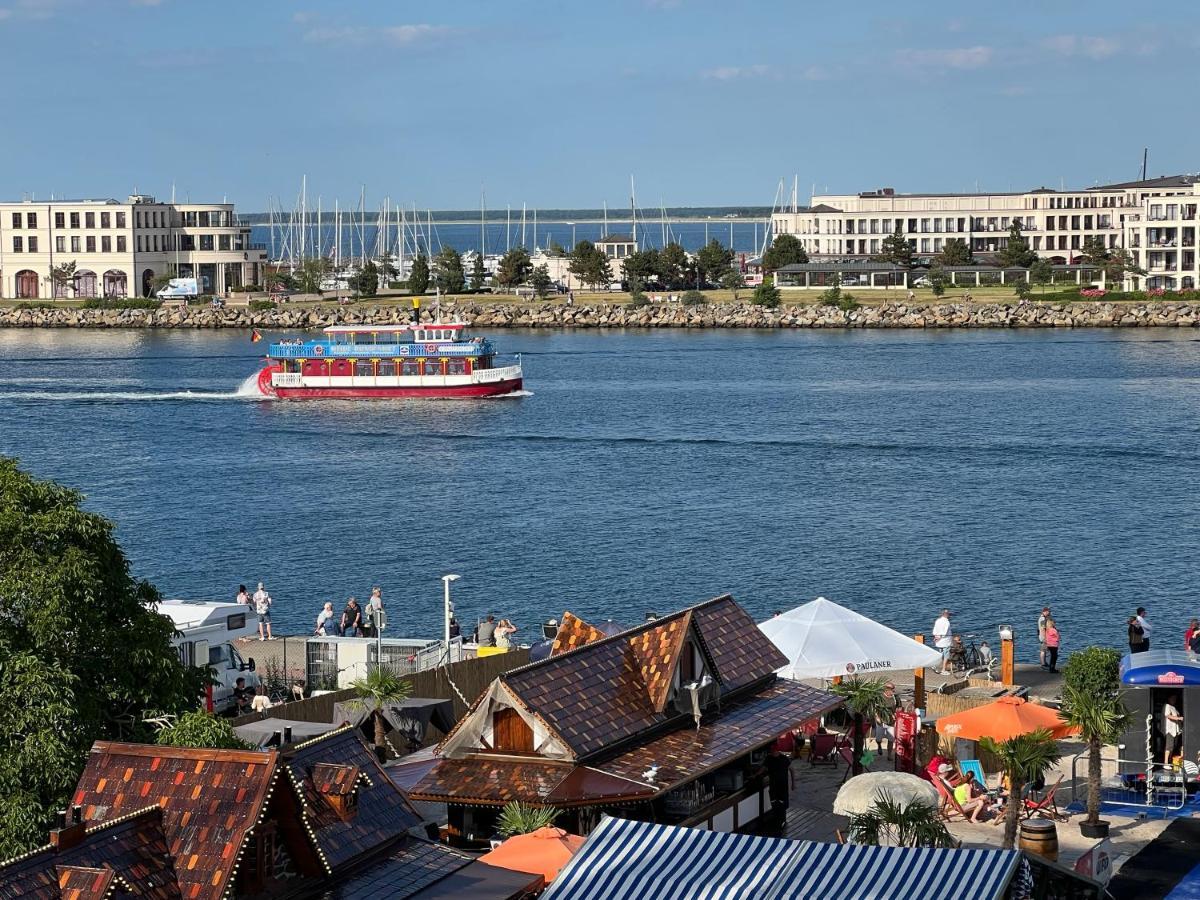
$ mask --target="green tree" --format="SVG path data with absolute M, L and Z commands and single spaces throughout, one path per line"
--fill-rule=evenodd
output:
M 504 838 L 531 833 L 541 828 L 552 826 L 560 811 L 554 807 L 537 807 L 513 800 L 504 806 L 497 821 L 497 832 Z
M 988 737 L 982 737 L 978 744 L 985 750 L 995 756 L 1009 782 L 1009 801 L 1006 807 L 1003 849 L 1012 849 L 1015 841 L 1022 805 L 1021 799 L 1025 785 L 1040 778 L 1060 759 L 1058 746 L 1048 729 L 1041 729 L 1033 732 L 1013 737 L 1001 742 Z
M 930 268 L 928 277 L 933 294 L 937 297 L 942 297 L 946 291 L 946 285 L 949 279 L 942 262 L 938 259 Z
M 147 605 L 160 597 L 152 586 L 131 576 L 128 562 L 113 536 L 113 523 L 80 507 L 82 495 L 50 482 L 38 481 L 21 471 L 14 460 L 0 458 L 0 647 L 0 844 L 6 857 L 40 844 L 57 810 L 65 807 L 94 740 L 151 740 L 153 730 L 144 720 L 164 714 L 176 715 L 197 706 L 205 679 L 201 670 L 184 667 L 172 645 L 173 623 Z
M 1093 646 L 1072 653 L 1063 668 L 1063 690 L 1062 717 L 1069 723 L 1080 728 L 1081 735 L 1088 747 L 1088 769 L 1087 822 L 1092 825 L 1100 824 L 1101 784 L 1102 780 L 1101 751 L 1105 744 L 1117 742 L 1128 726 L 1131 716 L 1123 701 L 1119 672 L 1121 653 L 1117 649 Z
M 430 281 L 430 270 L 428 258 L 423 254 L 418 254 L 414 259 L 410 271 L 407 286 L 410 293 L 418 295 L 424 294 L 428 289 Z
M 533 268 L 530 277 L 530 283 L 536 295 L 540 298 L 544 299 L 549 293 L 553 285 L 553 281 L 549 273 L 549 269 L 547 264 L 542 264 Z
M 377 295 L 378 290 L 379 270 L 373 261 L 368 260 L 350 280 L 350 287 L 361 297 L 373 297 Z
M 173 270 L 169 269 L 168 271 L 154 275 L 151 280 L 151 286 L 152 292 L 156 293 L 169 285 L 170 281 L 175 277 Z
M 671 290 L 687 287 L 689 283 L 687 273 L 689 265 L 689 259 L 686 252 L 681 245 L 673 241 L 665 246 L 659 254 L 659 266 L 658 270 L 660 285 L 665 289 Z
M 295 278 L 298 290 L 305 294 L 315 294 L 319 296 L 323 294 L 322 283 L 331 268 L 328 258 L 321 256 L 304 259 L 295 273 Z
M 659 251 L 653 247 L 630 254 L 624 259 L 624 273 L 627 283 L 636 278 L 644 285 L 653 280 L 658 280 L 660 268 Z
M 547 252 L 549 256 L 556 258 L 562 258 L 567 256 L 568 254 L 565 248 L 555 240 L 551 239 Z
M 732 265 L 734 254 L 732 250 L 724 247 L 719 241 L 713 238 L 697 252 L 695 262 L 701 278 L 705 282 L 713 285 L 720 284 L 725 274 L 732 270 Z
M 968 245 L 964 239 L 958 238 L 949 238 L 946 243 L 936 259 L 946 266 L 968 266 L 973 264 L 974 260 Z
M 732 267 L 722 275 L 720 284 L 722 288 L 731 291 L 734 302 L 738 302 L 738 297 L 739 291 L 745 287 L 745 279 L 742 273 L 737 269 Z
M 883 240 L 880 253 L 875 260 L 892 262 L 907 269 L 911 269 L 913 265 L 913 250 L 912 246 L 902 230 L 901 225 L 898 223 L 894 232 Z
M 581 282 L 597 289 L 611 282 L 612 276 L 608 257 L 589 241 L 581 240 L 576 245 L 570 256 L 568 271 Z
M 867 846 L 950 848 L 958 846 L 958 842 L 950 832 L 936 806 L 918 801 L 903 803 L 881 790 L 867 812 L 852 817 L 848 829 L 850 840 L 855 844 Z
M 1014 294 L 1022 301 L 1028 301 L 1032 294 L 1032 285 L 1024 278 L 1019 278 L 1014 284 Z
M 381 760 L 386 758 L 387 748 L 385 722 L 382 712 L 387 705 L 403 701 L 411 695 L 411 684 L 400 678 L 388 669 L 377 665 L 364 677 L 355 680 L 351 686 L 355 693 L 355 699 L 349 702 L 367 711 L 374 725 L 374 747 Z
M 161 746 L 219 749 L 254 749 L 251 745 L 239 738 L 234 731 L 230 719 L 215 716 L 203 710 L 195 710 L 180 715 L 171 723 L 160 729 L 155 737 L 155 743 Z
M 705 305 L 707 302 L 705 295 L 699 290 L 692 289 L 685 292 L 681 299 L 682 305 L 690 307 Z
M 283 289 L 293 291 L 297 289 L 297 283 L 292 273 L 280 270 L 266 274 L 264 281 L 264 286 L 269 292 L 274 288 Z
M 641 281 L 635 277 L 631 279 L 628 286 L 630 294 L 629 305 L 632 308 L 640 308 L 650 306 L 650 300 L 644 292 Z
M 809 259 L 807 252 L 798 238 L 790 234 L 781 234 L 775 237 L 771 245 L 762 256 L 761 264 L 764 273 L 771 273 L 786 265 L 807 263 Z
M 1006 246 L 998 252 L 997 258 L 1001 266 L 1005 268 L 1029 268 L 1038 257 L 1030 248 L 1028 240 L 1024 237 L 1020 220 L 1014 217 L 1009 230 Z
M 1033 262 L 1029 268 L 1030 281 L 1043 287 L 1051 282 L 1053 275 L 1053 265 L 1048 259 L 1040 258 Z
M 847 710 L 851 713 L 853 721 L 853 774 L 857 775 L 863 771 L 861 759 L 863 755 L 864 731 L 864 724 L 868 722 L 873 724 L 877 718 L 890 725 L 893 713 L 893 706 L 885 694 L 886 680 L 879 678 L 864 678 L 852 676 L 835 685 L 831 689 L 834 694 L 843 698 Z
M 1081 260 L 1084 264 L 1099 267 L 1103 267 L 1108 260 L 1110 255 L 1103 238 L 1099 236 L 1088 236 L 1084 241 L 1079 254 Z
M 394 262 L 394 257 L 389 253 L 384 253 L 378 263 L 379 276 L 387 281 L 393 280 L 400 274 Z
M 515 247 L 506 252 L 499 262 L 495 279 L 498 285 L 504 288 L 514 288 L 526 282 L 529 278 L 532 271 L 532 264 L 528 251 L 523 247 Z
M 475 253 L 472 268 L 470 279 L 470 286 L 473 291 L 480 291 L 484 286 L 487 276 L 482 253 Z
M 775 285 L 772 278 L 766 277 L 761 284 L 756 287 L 752 295 L 752 304 L 772 309 L 778 308 L 781 303 L 781 295 L 779 290 Z
M 463 292 L 465 288 L 465 273 L 461 254 L 452 247 L 446 246 L 435 256 L 433 268 L 435 285 L 445 294 L 455 294 Z
M 73 287 L 73 282 L 77 267 L 77 261 L 70 261 L 51 267 L 50 273 L 52 281 L 56 288 L 61 289 L 55 291 L 55 296 L 59 296 L 60 290 L 63 296 L 66 296 L 66 292 Z
M 1112 248 L 1104 265 L 1105 282 L 1112 289 L 1120 289 L 1127 275 L 1140 276 L 1146 276 L 1146 270 L 1135 263 L 1131 253 L 1123 248 Z

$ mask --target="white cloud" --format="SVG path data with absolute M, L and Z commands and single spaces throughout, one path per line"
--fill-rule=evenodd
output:
M 832 73 L 827 69 L 821 66 L 815 65 L 809 65 L 801 73 L 801 79 L 808 81 L 824 81 L 832 78 Z
M 375 42 L 381 42 L 396 46 L 407 46 L 441 37 L 451 33 L 448 27 L 425 24 L 405 24 L 401 25 L 379 27 L 365 26 L 315 26 L 305 32 L 304 39 L 309 42 L 335 44 L 363 44 Z
M 992 47 L 978 45 L 963 48 L 925 49 L 905 49 L 898 51 L 896 55 L 897 61 L 903 65 L 914 67 L 967 70 L 984 68 L 992 63 L 996 54 Z
M 1044 49 L 1066 56 L 1080 56 L 1095 60 L 1101 60 L 1111 57 L 1121 50 L 1121 46 L 1118 41 L 1108 37 L 1067 34 L 1052 36 L 1043 42 Z
M 703 78 L 713 80 L 726 81 L 744 78 L 763 77 L 770 73 L 770 67 L 759 64 L 751 66 L 722 66 L 706 70 L 701 73 Z

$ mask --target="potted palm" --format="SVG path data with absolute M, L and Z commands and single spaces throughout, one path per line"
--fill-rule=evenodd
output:
M 383 714 L 385 706 L 405 700 L 411 695 L 411 685 L 384 667 L 377 666 L 363 678 L 356 679 L 351 685 L 357 696 L 351 703 L 360 708 L 367 710 L 374 726 L 374 746 L 377 757 L 383 762 L 387 757 L 386 729 Z
M 1064 720 L 1079 728 L 1088 749 L 1087 815 L 1080 825 L 1081 833 L 1087 838 L 1100 839 L 1108 836 L 1109 822 L 1100 819 L 1101 751 L 1104 745 L 1118 741 L 1129 723 L 1130 713 L 1122 699 L 1119 674 L 1121 653 L 1113 648 L 1090 647 L 1072 654 L 1063 668 L 1064 679 L 1062 713 Z
M 554 807 L 537 807 L 513 800 L 503 807 L 497 821 L 497 833 L 504 838 L 531 833 L 543 828 L 552 826 L 561 811 Z
M 846 708 L 851 714 L 853 725 L 853 774 L 858 776 L 863 770 L 861 759 L 863 755 L 864 743 L 864 727 L 866 722 L 874 722 L 877 717 L 882 721 L 890 723 L 895 711 L 885 695 L 886 680 L 880 679 L 861 678 L 854 676 L 832 686 L 832 692 L 843 698 Z
M 852 816 L 848 829 L 849 840 L 855 844 L 873 846 L 947 848 L 957 847 L 959 843 L 948 830 L 936 806 L 917 800 L 905 803 L 882 791 L 866 812 Z
M 995 756 L 1009 783 L 1009 797 L 1005 812 L 1004 849 L 1012 849 L 1015 843 L 1022 803 L 1023 788 L 1029 783 L 1042 777 L 1060 758 L 1059 749 L 1049 729 L 1040 729 L 1001 741 L 986 737 L 980 738 L 979 745 L 984 749 Z

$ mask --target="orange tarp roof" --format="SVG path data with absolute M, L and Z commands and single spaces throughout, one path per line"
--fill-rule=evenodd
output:
M 554 827 L 544 827 L 533 832 L 508 838 L 496 849 L 480 857 L 479 861 L 494 866 L 542 875 L 548 884 L 554 879 L 560 870 L 585 842 L 584 838 Z
M 937 732 L 948 737 L 975 740 L 985 736 L 1001 741 L 1019 735 L 1045 728 L 1050 730 L 1054 738 L 1059 739 L 1078 734 L 1078 729 L 1064 723 L 1057 710 L 1026 701 L 1023 697 L 1005 696 L 991 703 L 950 715 L 940 717 L 935 724 Z

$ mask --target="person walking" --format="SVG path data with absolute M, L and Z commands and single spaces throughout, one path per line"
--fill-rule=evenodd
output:
M 1037 621 L 1037 626 L 1039 646 L 1039 665 L 1045 669 L 1047 665 L 1046 624 L 1050 617 L 1050 608 L 1044 605 Z
M 883 693 L 884 708 L 875 715 L 874 730 L 874 739 L 876 743 L 876 754 L 882 755 L 884 742 L 887 746 L 887 759 L 893 758 L 893 749 L 895 714 L 900 708 L 900 702 L 895 690 L 895 682 L 888 681 L 885 685 Z
M 1137 607 L 1136 615 L 1139 624 L 1142 630 L 1143 639 L 1142 643 L 1143 647 L 1143 652 L 1149 651 L 1151 642 L 1151 625 L 1148 620 L 1145 607 Z
M 934 639 L 934 647 L 942 653 L 942 667 L 938 674 L 945 675 L 950 674 L 948 670 L 950 651 L 953 643 L 951 634 L 950 609 L 943 609 L 941 614 L 934 622 L 932 631 Z
M 258 587 L 253 596 L 253 603 L 258 619 L 258 628 L 261 641 L 274 639 L 271 630 L 271 608 L 273 601 L 269 594 L 265 589 L 263 582 L 259 582 Z
M 1056 626 L 1054 618 L 1047 618 L 1044 630 L 1044 644 L 1047 661 L 1046 667 L 1050 673 L 1057 673 L 1057 662 L 1061 640 L 1061 636 Z
M 1184 720 L 1179 708 L 1179 700 L 1178 695 L 1172 695 L 1164 705 L 1162 710 L 1163 720 L 1163 732 L 1165 736 L 1164 764 L 1169 765 L 1173 757 L 1180 753 L 1182 742 L 1183 724 Z

